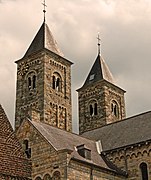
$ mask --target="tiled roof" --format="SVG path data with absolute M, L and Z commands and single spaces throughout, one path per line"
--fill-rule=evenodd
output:
M 73 133 L 68 132 L 55 127 L 49 125 L 41 122 L 31 121 L 29 119 L 29 121 L 38 131 L 57 151 L 68 149 L 66 150 L 71 150 L 72 152 L 71 154 L 73 159 L 76 159 L 86 163 L 92 164 L 115 172 L 120 174 L 124 174 L 123 171 L 122 171 L 116 167 L 111 163 L 107 163 L 107 160 L 104 160 L 97 151 L 96 142 L 85 138 Z M 89 149 L 91 150 L 91 160 L 81 157 L 77 151 L 76 147 L 83 144 Z
M 0 173 L 9 175 L 13 176 L 24 177 L 31 177 L 31 165 L 30 163 L 27 159 L 25 155 L 19 142 L 16 137 L 9 121 L 1 105 L 0 106 Z
M 90 84 L 104 79 L 105 80 L 113 84 L 114 84 L 114 79 L 108 67 L 103 58 L 99 55 L 98 55 L 96 59 L 94 64 L 93 65 L 87 78 L 84 84 L 84 86 L 88 85 Z
M 59 49 L 57 43 L 54 38 L 47 24 L 44 22 L 40 28 L 38 32 L 32 42 L 24 56 L 25 57 L 29 56 L 30 55 L 33 53 L 34 53 L 45 48 L 46 49 L 51 51 L 61 56 L 63 56 L 62 52 Z
M 151 140 L 151 113 L 150 111 L 136 116 L 135 116 L 116 122 L 94 130 L 83 133 L 82 137 L 86 137 L 93 140 L 101 140 L 103 151 L 113 150 L 114 149 L 132 145 L 142 142 L 148 141 Z

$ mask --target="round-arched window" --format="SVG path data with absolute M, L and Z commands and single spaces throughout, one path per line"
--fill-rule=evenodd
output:
M 56 171 L 53 173 L 52 180 L 60 180 L 61 179 L 61 175 L 59 171 Z
M 52 77 L 52 88 L 57 91 L 60 92 L 62 91 L 62 81 L 61 77 L 59 73 L 54 73 Z
M 119 116 L 119 108 L 117 103 L 114 99 L 111 103 L 111 111 L 112 115 L 118 118 Z
M 44 180 L 51 180 L 52 179 L 49 174 L 46 174 L 43 179 Z
M 140 164 L 140 168 L 142 177 L 142 180 L 148 180 L 148 173 L 147 164 L 143 162 L 143 163 Z
M 34 179 L 36 180 L 42 180 L 41 177 L 40 178 L 39 176 Z
M 89 106 L 89 112 L 90 116 L 93 116 L 98 115 L 98 105 L 96 100 L 92 100 L 94 101 L 90 101 Z
M 36 89 L 37 85 L 37 77 L 35 73 L 36 72 L 30 72 L 27 76 L 26 80 L 27 78 L 27 87 L 28 91 L 31 91 Z

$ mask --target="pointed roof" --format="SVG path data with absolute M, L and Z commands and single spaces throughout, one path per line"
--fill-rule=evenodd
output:
M 84 84 L 84 86 L 87 85 L 91 84 L 91 83 L 99 81 L 104 79 L 105 80 L 113 84 L 115 83 L 113 76 L 110 71 L 107 65 L 104 60 L 100 55 L 99 53 L 93 65 L 87 78 Z
M 24 56 L 25 57 L 26 57 L 40 50 L 45 49 L 49 50 L 61 56 L 63 56 L 62 52 L 59 49 L 57 43 L 54 38 L 48 26 L 44 21 L 43 23 L 35 37 L 32 42 Z
M 16 176 L 21 177 L 19 176 L 25 177 L 27 178 L 31 176 L 31 164 L 26 157 L 24 153 L 21 145 L 16 137 L 12 127 L 0 103 L 0 173 L 7 175 Z

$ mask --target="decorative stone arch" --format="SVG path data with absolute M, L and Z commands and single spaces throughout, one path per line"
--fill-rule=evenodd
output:
M 53 172 L 52 176 L 52 180 L 61 180 L 61 172 L 57 170 Z
M 96 99 L 93 99 L 89 101 L 88 106 L 88 111 L 90 116 L 94 116 L 98 115 L 98 103 Z
M 37 180 L 41 180 L 43 179 L 39 176 L 38 176 L 34 179 Z
M 47 173 L 47 174 L 44 175 L 43 180 L 52 180 L 51 176 Z
M 132 153 L 131 156 L 132 160 L 134 158 L 137 158 L 137 154 L 136 153 Z
M 25 77 L 26 82 L 27 86 L 27 90 L 30 91 L 35 90 L 37 86 L 37 75 L 36 71 L 32 70 L 33 71 L 28 72 Z
M 144 157 L 145 155 L 148 156 L 149 154 L 150 153 L 146 150 L 142 150 L 144 151 L 142 153 Z
M 138 151 L 140 152 L 137 152 L 137 157 L 141 157 L 142 156 L 142 152 Z
M 142 180 L 148 180 L 148 166 L 146 162 L 142 162 L 139 166 L 141 174 L 141 176 Z
M 60 92 L 62 92 L 62 81 L 63 83 L 62 78 L 60 74 L 61 73 L 55 72 L 52 74 L 52 88 L 57 91 Z
M 119 109 L 120 111 L 119 107 L 120 107 L 117 101 L 113 99 L 112 101 L 111 99 L 111 112 L 112 116 L 117 117 L 115 118 L 119 118 Z
M 123 161 L 125 158 L 122 154 L 119 159 L 119 161 Z

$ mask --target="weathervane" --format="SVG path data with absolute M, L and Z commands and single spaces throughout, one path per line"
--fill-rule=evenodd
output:
M 100 56 L 101 52 L 101 44 L 100 33 L 98 31 L 98 38 L 97 36 L 98 44 L 98 53 Z
M 44 7 L 43 11 L 44 15 L 44 21 L 45 23 L 45 18 L 46 8 L 47 6 L 45 0 L 44 1 L 42 4 Z

